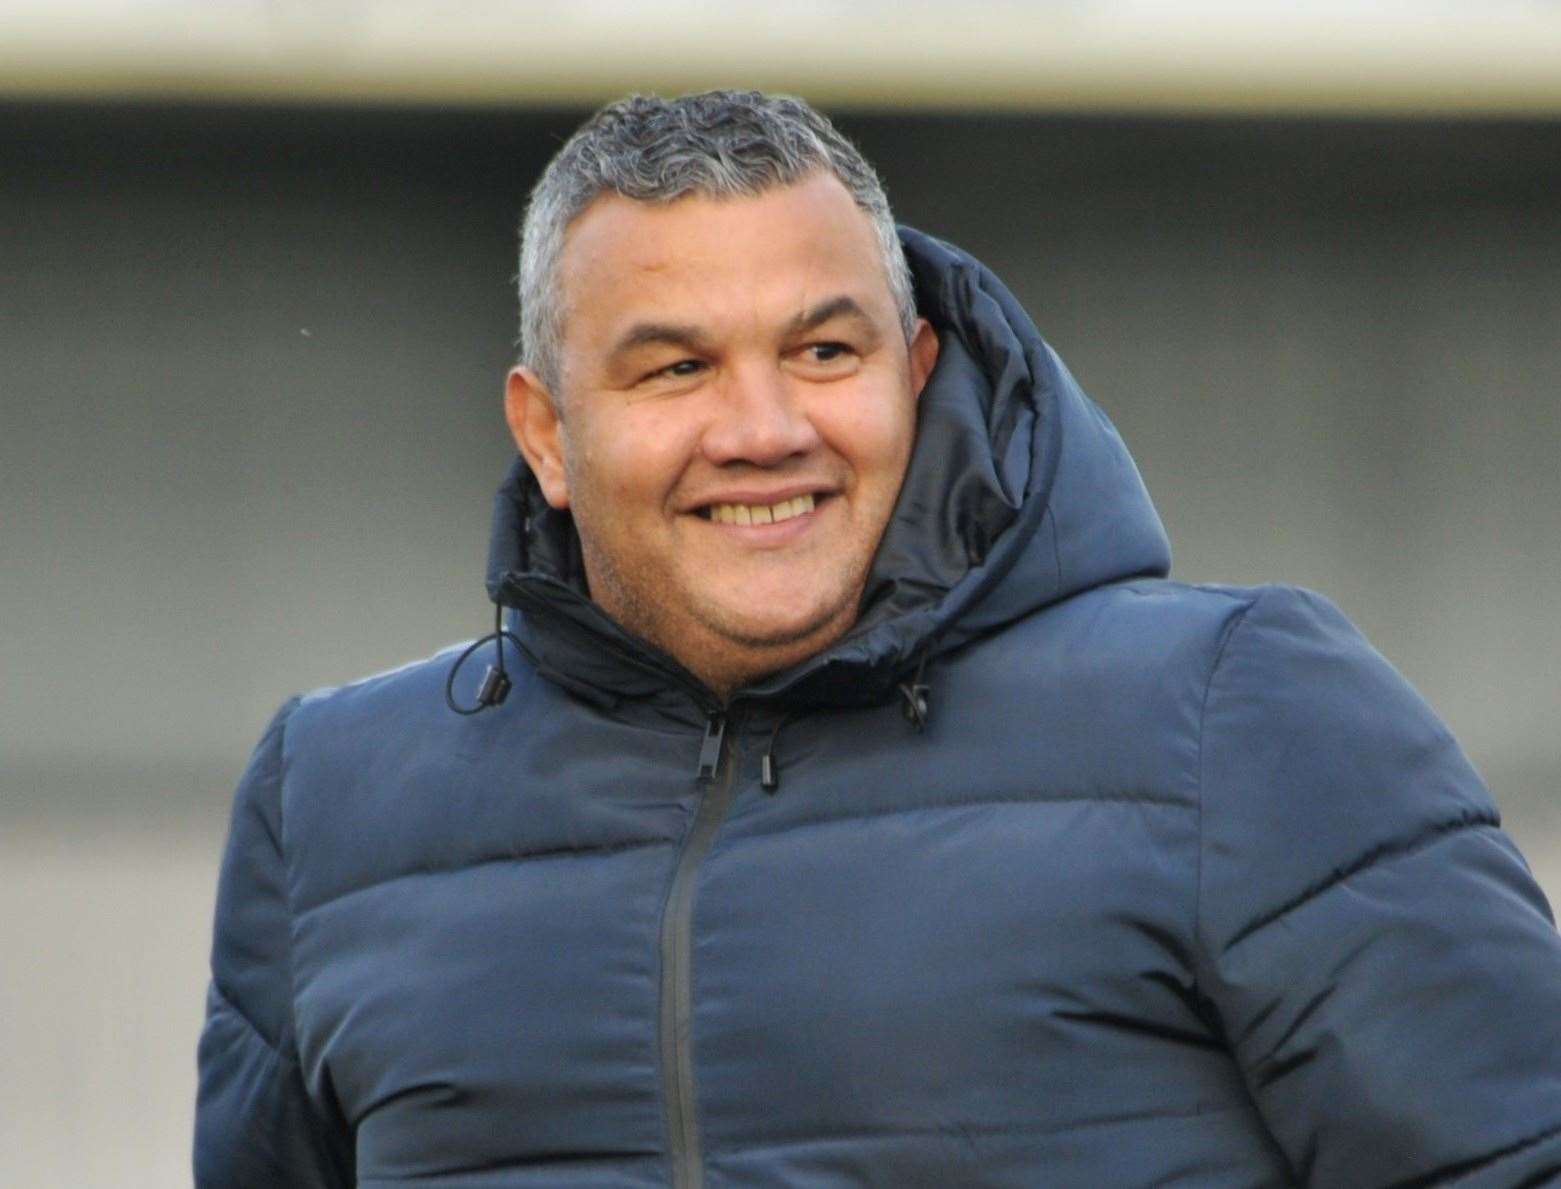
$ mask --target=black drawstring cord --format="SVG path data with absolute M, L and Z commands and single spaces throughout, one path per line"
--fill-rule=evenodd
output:
M 470 716 L 503 702 L 513 686 L 505 668 L 504 651 L 505 637 L 519 645 L 514 635 L 503 628 L 502 621 L 503 606 L 495 603 L 495 631 L 476 640 L 463 651 L 453 664 L 447 677 L 445 692 L 447 704 L 452 711 L 463 716 Z M 496 641 L 497 663 L 488 667 L 479 686 L 476 704 L 468 707 L 459 706 L 453 697 L 454 682 L 461 667 L 474 652 L 490 640 Z
M 779 787 L 778 767 L 775 762 L 774 755 L 779 735 L 783 727 L 804 712 L 794 708 L 782 715 L 777 721 L 771 735 L 767 749 L 761 756 L 761 787 L 765 792 L 773 794 Z
M 929 654 L 923 654 L 911 682 L 899 684 L 898 689 L 904 701 L 903 712 L 915 731 L 920 732 L 926 728 L 930 715 L 929 699 L 930 687 L 923 682 L 923 678 Z

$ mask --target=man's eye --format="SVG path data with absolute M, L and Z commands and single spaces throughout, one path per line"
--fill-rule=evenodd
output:
M 651 373 L 649 378 L 669 377 L 676 378 L 683 378 L 697 374 L 704 366 L 701 361 L 692 359 L 683 359 L 670 364 Z
M 849 353 L 850 349 L 847 345 L 837 342 L 827 342 L 823 343 L 810 344 L 806 349 L 806 353 L 812 362 L 827 363 L 835 360 Z

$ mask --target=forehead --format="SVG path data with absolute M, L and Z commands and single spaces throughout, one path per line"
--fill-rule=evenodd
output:
M 819 172 L 797 183 L 749 197 L 715 198 L 696 194 L 667 203 L 645 203 L 614 194 L 599 197 L 569 226 L 560 263 L 561 296 L 565 306 L 565 353 L 598 347 L 623 326 L 648 317 L 707 326 L 714 330 L 788 319 L 801 310 L 838 295 L 851 296 L 874 316 L 896 318 L 873 224 L 834 175 Z

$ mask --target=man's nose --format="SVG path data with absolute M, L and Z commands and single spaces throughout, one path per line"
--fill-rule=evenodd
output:
M 716 411 L 704 433 L 703 450 L 709 460 L 718 465 L 744 461 L 757 465 L 775 465 L 794 455 L 805 454 L 819 446 L 820 439 L 796 387 L 802 382 L 788 376 L 777 363 L 748 365 L 730 370 L 719 389 Z

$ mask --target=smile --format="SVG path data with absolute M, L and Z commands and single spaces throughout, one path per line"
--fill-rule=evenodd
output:
M 704 510 L 707 519 L 721 523 L 743 525 L 758 525 L 782 522 L 813 511 L 815 504 L 815 497 L 810 493 L 769 505 L 757 505 L 720 503 L 711 505 Z

